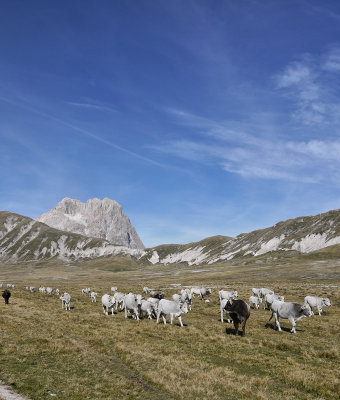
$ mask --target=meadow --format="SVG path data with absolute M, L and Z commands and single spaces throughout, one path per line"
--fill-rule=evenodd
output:
M 184 266 L 141 266 L 132 260 L 107 258 L 80 263 L 65 264 L 52 260 L 47 263 L 19 265 L 0 265 L 0 281 L 15 283 L 9 306 L 0 301 L 0 380 L 12 386 L 14 390 L 34 400 L 53 398 L 66 400 L 103 399 L 194 399 L 208 397 L 212 399 L 338 399 L 340 390 L 339 380 L 340 342 L 339 326 L 340 310 L 340 287 L 339 266 L 336 260 L 316 260 L 310 259 L 265 261 L 190 267 Z M 285 296 L 286 301 L 303 302 L 305 295 L 316 295 L 330 298 L 332 306 L 324 309 L 323 315 L 303 319 L 297 323 L 297 334 L 290 334 L 290 322 L 281 319 L 282 332 L 273 331 L 273 320 L 268 323 L 271 313 L 267 310 L 252 310 L 247 325 L 245 338 L 233 336 L 233 324 L 220 323 L 218 290 L 222 288 L 239 290 L 239 298 L 248 301 L 252 287 L 268 287 Z M 125 319 L 124 312 L 117 312 L 115 316 L 104 316 L 99 296 L 109 292 L 111 286 L 117 286 L 119 291 L 141 293 L 143 286 L 162 289 L 168 298 L 177 291 L 172 284 L 212 286 L 213 290 L 209 304 L 194 298 L 192 311 L 182 316 L 185 327 L 181 329 L 176 318 L 174 326 L 144 319 L 138 322 L 131 318 Z M 54 294 L 50 297 L 39 293 L 31 294 L 23 288 L 27 286 L 50 286 L 68 292 L 72 295 L 71 312 L 62 311 L 60 298 Z M 81 295 L 81 288 L 89 286 L 99 294 L 97 303 L 91 303 L 90 298 Z

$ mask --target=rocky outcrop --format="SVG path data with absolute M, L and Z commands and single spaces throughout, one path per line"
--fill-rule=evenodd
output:
M 122 207 L 116 201 L 106 198 L 102 200 L 96 198 L 90 199 L 85 203 L 78 200 L 68 198 L 64 198 L 58 205 L 36 219 L 36 220 L 56 229 L 102 239 L 106 240 L 111 243 L 133 249 L 143 249 L 144 246 L 135 229 L 131 223 L 128 217 L 124 215 Z

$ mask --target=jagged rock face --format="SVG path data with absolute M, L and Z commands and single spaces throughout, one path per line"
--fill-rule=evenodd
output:
M 128 217 L 123 214 L 123 209 L 116 201 L 106 198 L 102 200 L 96 198 L 90 199 L 85 203 L 78 200 L 68 198 L 64 198 L 58 205 L 36 219 L 36 220 L 56 229 L 76 233 L 87 236 L 104 239 L 112 243 L 134 249 L 143 249 L 144 246 L 135 229 L 132 225 Z

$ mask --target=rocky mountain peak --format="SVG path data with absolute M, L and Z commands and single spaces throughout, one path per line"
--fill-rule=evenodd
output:
M 64 198 L 53 208 L 36 219 L 36 220 L 56 229 L 67 231 L 93 237 L 104 239 L 112 243 L 135 249 L 143 249 L 144 246 L 135 229 L 131 223 L 128 217 L 124 215 L 121 205 L 115 201 L 108 198 L 101 200 L 97 198 L 89 199 L 84 203 L 76 199 Z

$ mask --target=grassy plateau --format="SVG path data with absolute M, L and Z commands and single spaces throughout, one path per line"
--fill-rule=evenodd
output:
M 263 258 L 205 266 L 139 266 L 136 261 L 123 258 L 105 258 L 79 263 L 64 264 L 57 260 L 46 262 L 10 265 L 0 265 L 0 282 L 15 284 L 9 306 L 0 298 L 0 379 L 21 394 L 35 400 L 54 398 L 62 400 L 107 399 L 280 399 L 339 399 L 340 379 L 340 290 L 339 257 L 332 257 L 275 259 Z M 291 324 L 286 320 L 281 320 L 282 333 L 273 330 L 273 320 L 268 323 L 271 313 L 267 310 L 251 310 L 245 338 L 233 336 L 233 324 L 220 323 L 218 290 L 222 288 L 238 290 L 240 299 L 248 301 L 252 287 L 268 287 L 285 296 L 286 301 L 302 302 L 306 295 L 315 295 L 330 298 L 332 306 L 324 308 L 323 314 L 300 320 L 297 324 L 297 334 L 290 334 Z M 213 290 L 209 304 L 194 298 L 191 312 L 182 316 L 185 327 L 181 328 L 176 318 L 173 326 L 146 319 L 138 322 L 131 318 L 125 319 L 123 312 L 117 312 L 114 317 L 103 315 L 100 298 L 103 294 L 110 293 L 110 286 L 117 286 L 119 291 L 141 293 L 144 286 L 163 290 L 167 298 L 177 291 L 173 284 L 211 286 Z M 58 296 L 27 292 L 24 287 L 32 285 L 38 289 L 40 285 L 55 287 L 72 295 L 71 312 L 63 311 Z M 98 292 L 97 303 L 91 303 L 90 298 L 81 294 L 81 288 L 89 287 Z

